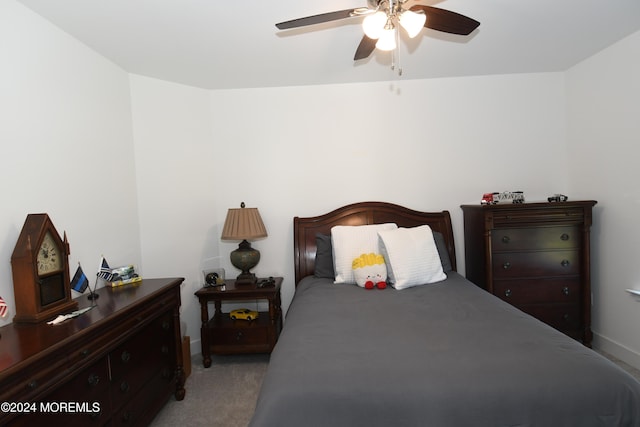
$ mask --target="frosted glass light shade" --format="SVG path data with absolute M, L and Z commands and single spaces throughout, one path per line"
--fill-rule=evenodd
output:
M 400 15 L 399 20 L 400 24 L 407 32 L 410 38 L 413 38 L 419 34 L 425 23 L 426 19 L 426 15 L 422 13 L 416 13 L 410 10 L 406 10 Z
M 362 23 L 364 33 L 368 37 L 372 39 L 378 39 L 382 32 L 387 21 L 387 15 L 383 12 L 379 11 L 371 15 L 366 16 Z
M 396 49 L 396 43 L 395 28 L 390 28 L 392 29 L 387 29 L 383 30 L 376 44 L 376 48 L 377 48 L 383 51 L 390 51 Z

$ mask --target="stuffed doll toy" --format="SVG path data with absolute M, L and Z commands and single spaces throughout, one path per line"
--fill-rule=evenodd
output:
M 381 254 L 368 253 L 370 254 L 363 254 L 353 260 L 352 266 L 356 283 L 361 287 L 368 289 L 372 289 L 375 287 L 382 289 L 386 288 L 387 269 L 384 258 Z

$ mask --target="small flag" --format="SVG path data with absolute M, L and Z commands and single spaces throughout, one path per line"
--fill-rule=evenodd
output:
M 6 317 L 6 316 L 8 312 L 8 307 L 6 303 L 2 297 L 0 297 L 0 317 Z
M 114 276 L 104 256 L 102 256 L 101 262 L 99 270 L 97 274 L 98 277 L 104 280 L 109 281 L 113 280 Z
M 89 282 L 80 265 L 79 264 L 77 269 L 70 284 L 72 289 L 80 293 L 82 293 L 88 288 Z

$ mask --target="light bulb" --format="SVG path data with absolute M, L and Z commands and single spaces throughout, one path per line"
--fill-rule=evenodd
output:
M 383 30 L 376 44 L 376 48 L 377 48 L 383 51 L 390 51 L 396 49 L 396 41 L 395 28 L 391 27 L 392 28 L 387 28 Z
M 403 11 L 399 18 L 399 21 L 401 25 L 407 32 L 410 38 L 413 38 L 418 35 L 424 25 L 426 19 L 426 15 L 422 13 L 416 13 L 407 9 L 406 11 Z
M 364 33 L 368 37 L 372 39 L 378 39 L 384 29 L 385 25 L 387 21 L 387 15 L 383 12 L 379 11 L 371 15 L 366 16 L 362 24 Z

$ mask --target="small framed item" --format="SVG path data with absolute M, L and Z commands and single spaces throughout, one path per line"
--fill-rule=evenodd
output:
M 204 287 L 220 286 L 225 284 L 225 270 L 222 268 L 203 270 L 204 282 Z

